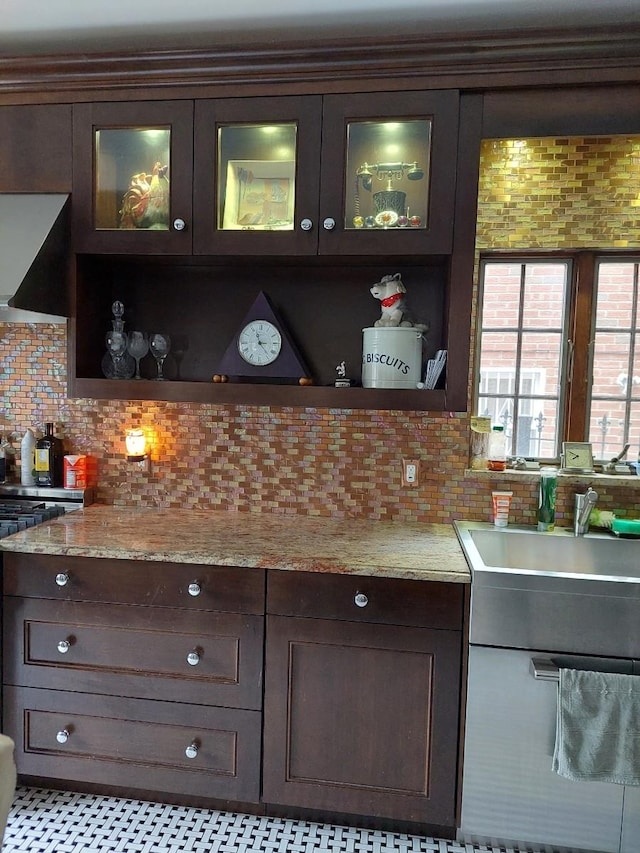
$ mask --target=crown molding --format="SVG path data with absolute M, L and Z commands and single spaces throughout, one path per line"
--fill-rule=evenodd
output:
M 557 30 L 530 30 L 399 37 L 362 38 L 281 44 L 216 46 L 210 48 L 25 56 L 0 56 L 0 101 L 15 102 L 18 95 L 40 95 L 42 100 L 80 100 L 106 97 L 129 98 L 137 90 L 144 90 L 146 97 L 190 96 L 238 87 L 271 86 L 274 90 L 300 86 L 327 91 L 351 91 L 358 81 L 376 82 L 375 88 L 392 89 L 406 87 L 409 80 L 412 88 L 456 87 L 463 89 L 505 86 L 572 84 L 602 82 L 631 83 L 640 80 L 640 27 Z

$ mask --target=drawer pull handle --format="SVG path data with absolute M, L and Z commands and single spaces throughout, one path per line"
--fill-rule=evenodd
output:
M 55 581 L 58 586 L 62 587 L 66 586 L 69 582 L 70 578 L 68 573 L 64 572 L 61 572 L 55 575 Z
M 200 583 L 196 581 L 189 583 L 188 590 L 188 594 L 193 597 L 196 597 L 200 595 L 202 590 Z
M 67 742 L 70 736 L 70 731 L 66 729 L 58 731 L 56 735 L 56 739 L 58 743 L 63 744 Z
M 197 757 L 199 748 L 197 743 L 195 741 L 186 747 L 185 752 L 186 757 L 190 759 L 194 759 Z
M 57 645 L 57 649 L 60 654 L 64 654 L 68 653 L 72 643 L 70 639 L 66 639 L 58 642 Z
M 197 650 L 193 650 L 188 653 L 186 658 L 187 662 L 190 666 L 195 666 L 199 664 L 200 660 L 200 655 Z
M 359 592 L 355 594 L 354 602 L 358 607 L 362 608 L 368 605 L 369 600 L 366 594 Z

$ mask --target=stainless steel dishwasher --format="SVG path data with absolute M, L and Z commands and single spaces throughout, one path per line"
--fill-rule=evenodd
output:
M 610 540 L 584 542 L 509 528 L 503 532 L 484 524 L 456 524 L 456 529 L 472 571 L 470 645 L 460 840 L 466 843 L 527 845 L 546 850 L 593 851 L 600 853 L 637 853 L 640 848 L 640 788 L 596 782 L 574 782 L 560 777 L 551 770 L 555 734 L 558 667 L 640 674 L 640 544 Z

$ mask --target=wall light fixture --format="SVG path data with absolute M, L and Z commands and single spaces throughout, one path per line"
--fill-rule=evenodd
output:
M 134 464 L 141 470 L 149 471 L 150 467 L 150 463 L 149 450 L 147 446 L 147 440 L 144 431 L 140 428 L 132 428 L 126 430 L 125 438 L 126 454 L 127 461 Z

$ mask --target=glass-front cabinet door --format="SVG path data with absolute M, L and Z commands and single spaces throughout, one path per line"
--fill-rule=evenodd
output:
M 399 252 L 424 253 L 449 253 L 452 243 L 458 133 L 458 93 L 454 91 L 414 92 L 329 96 L 325 98 L 323 124 L 323 163 L 321 196 L 319 249 L 321 253 L 386 254 Z
M 304 98 L 286 97 L 197 101 L 195 110 L 194 251 L 203 254 L 225 253 L 252 254 L 309 254 L 317 251 L 317 217 L 319 189 L 321 123 L 321 97 L 312 96 Z
M 74 106 L 74 184 L 73 203 L 77 248 L 82 251 L 113 252 L 188 253 L 192 250 L 191 229 L 192 142 L 193 106 L 191 101 L 172 102 L 83 104 Z

